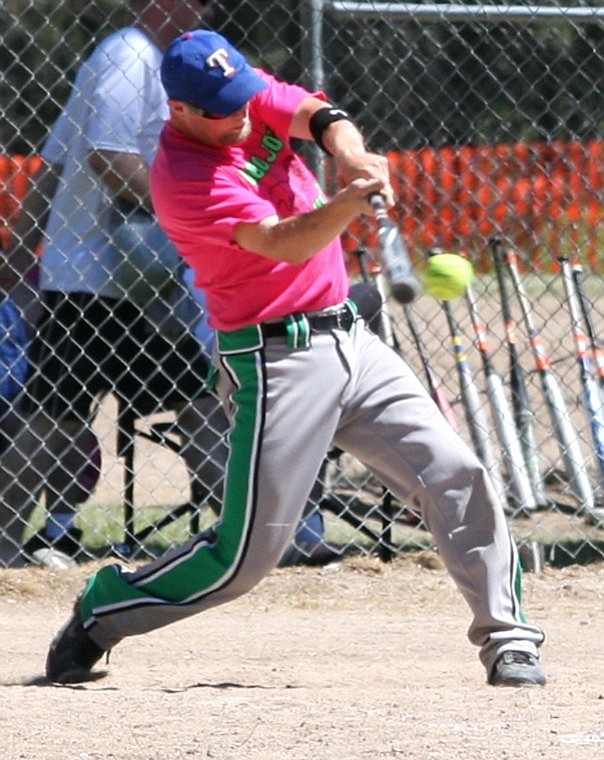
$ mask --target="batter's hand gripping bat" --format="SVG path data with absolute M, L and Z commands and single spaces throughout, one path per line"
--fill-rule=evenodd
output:
M 504 257 L 500 238 L 492 238 L 489 242 L 494 259 L 496 274 L 500 296 L 506 343 L 508 349 L 511 395 L 514 418 L 528 474 L 536 502 L 539 507 L 547 507 L 549 503 L 544 486 L 535 434 L 535 419 L 530 403 L 525 381 L 524 372 L 520 362 L 516 339 L 516 322 L 512 315 L 510 297 L 505 275 Z
M 582 453 L 577 433 L 574 428 L 557 378 L 554 373 L 542 339 L 534 324 L 530 305 L 519 273 L 516 252 L 507 250 L 505 256 L 505 260 L 523 316 L 538 373 L 540 377 L 545 398 L 569 481 L 569 487 L 579 502 L 580 508 L 588 512 L 595 508 L 595 498 Z

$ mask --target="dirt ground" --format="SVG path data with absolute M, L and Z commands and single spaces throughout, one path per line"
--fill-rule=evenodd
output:
M 74 596 L 94 565 L 63 571 L 30 568 L 0 571 L 0 758 L 87 759 L 214 758 L 220 760 L 332 760 L 398 758 L 465 760 L 500 758 L 545 758 L 586 760 L 604 756 L 604 565 L 573 566 L 525 576 L 525 614 L 546 629 L 548 639 L 542 651 L 550 682 L 546 688 L 496 689 L 487 685 L 475 651 L 465 638 L 470 614 L 435 554 L 426 553 L 398 558 L 387 565 L 376 559 L 352 558 L 324 567 L 299 567 L 277 570 L 245 598 L 181 623 L 120 644 L 112 653 L 106 678 L 83 685 L 58 687 L 44 682 L 43 667 L 48 642 L 67 615 Z

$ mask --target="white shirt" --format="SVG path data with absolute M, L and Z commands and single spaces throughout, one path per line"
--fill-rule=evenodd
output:
M 42 256 L 41 289 L 65 292 L 92 292 L 116 298 L 122 293 L 110 278 L 119 261 L 119 256 L 108 240 L 108 225 L 113 195 L 88 164 L 88 154 L 96 149 L 139 154 L 151 165 L 156 150 L 160 131 L 168 114 L 167 100 L 159 75 L 162 53 L 142 31 L 126 27 L 106 38 L 79 69 L 68 101 L 41 153 L 48 162 L 63 165 L 62 173 L 52 206 L 46 231 L 46 243 Z

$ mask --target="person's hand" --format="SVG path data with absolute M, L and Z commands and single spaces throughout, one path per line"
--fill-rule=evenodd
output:
M 388 159 L 384 156 L 375 153 L 355 150 L 356 151 L 342 151 L 337 154 L 337 169 L 343 181 L 348 184 L 359 178 L 372 179 L 381 181 L 381 187 L 378 192 L 383 196 L 388 209 L 394 205 L 394 195 L 390 180 L 390 173 Z
M 349 212 L 353 215 L 363 214 L 368 215 L 375 215 L 375 211 L 368 198 L 373 194 L 377 193 L 385 195 L 387 191 L 382 179 L 360 177 L 353 180 L 334 195 L 332 203 L 349 207 Z

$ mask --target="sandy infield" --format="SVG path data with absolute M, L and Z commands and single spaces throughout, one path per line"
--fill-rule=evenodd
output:
M 178 624 L 120 644 L 112 653 L 106 678 L 85 685 L 60 687 L 49 686 L 41 675 L 48 642 L 67 615 L 74 596 L 95 564 L 64 571 L 33 569 L 0 571 L 0 622 L 2 649 L 0 672 L 0 757 L 46 760 L 117 758 L 121 759 L 180 758 L 330 760 L 397 758 L 468 760 L 500 758 L 538 758 L 591 760 L 604 754 L 604 565 L 573 566 L 525 576 L 525 613 L 545 628 L 548 636 L 542 655 L 551 680 L 545 689 L 497 689 L 487 686 L 475 650 L 466 639 L 469 611 L 434 553 L 404 556 L 387 565 L 374 558 L 352 558 L 320 568 L 299 567 L 276 570 L 245 598 Z

